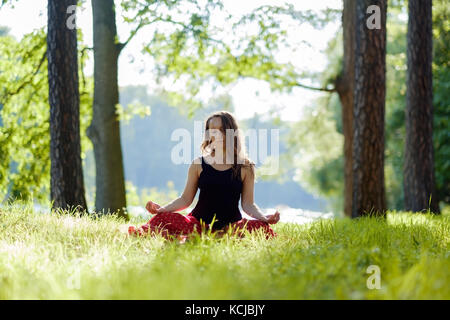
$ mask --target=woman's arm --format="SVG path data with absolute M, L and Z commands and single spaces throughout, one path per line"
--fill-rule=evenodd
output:
M 244 207 L 243 205 L 243 208 L 244 212 L 250 216 L 254 218 L 265 222 L 269 222 L 268 218 L 264 215 L 258 206 L 254 203 L 253 204 L 249 204 Z
M 157 213 L 166 212 L 174 212 L 183 210 L 191 205 L 195 196 L 197 192 L 198 184 L 198 164 L 195 164 L 194 160 L 190 165 L 188 172 L 187 181 L 182 195 L 168 204 L 156 210 Z
M 241 198 L 242 209 L 243 209 L 245 213 L 254 218 L 265 222 L 269 221 L 267 217 L 263 214 L 258 206 L 254 202 L 254 176 L 250 170 L 245 169 L 245 173 L 243 175 L 243 188 Z

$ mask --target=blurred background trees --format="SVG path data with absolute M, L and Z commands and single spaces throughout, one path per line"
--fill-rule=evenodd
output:
M 159 4 L 154 1 L 120 1 L 123 14 L 116 21 L 130 26 L 129 39 L 115 39 L 114 46 L 123 46 L 140 32 L 146 32 L 149 40 L 141 49 L 156 62 L 152 76 L 160 82 L 166 79 L 187 79 L 184 93 L 167 87 L 160 91 L 134 86 L 118 88 L 117 99 L 108 103 L 110 117 L 116 100 L 115 113 L 120 119 L 120 140 L 115 139 L 115 147 L 122 150 L 124 177 L 100 174 L 124 182 L 127 204 L 136 203 L 138 193 L 144 198 L 150 194 L 171 194 L 182 191 L 188 169 L 183 165 L 175 166 L 167 161 L 171 149 L 170 132 L 179 127 L 191 128 L 193 120 L 201 120 L 211 111 L 218 109 L 234 110 L 233 101 L 225 94 L 215 94 L 214 90 L 247 77 L 267 82 L 274 92 L 292 94 L 292 89 L 300 87 L 322 92 L 322 96 L 303 111 L 303 119 L 295 122 L 282 121 L 277 117 L 256 116 L 242 121 L 243 127 L 281 128 L 280 172 L 276 177 L 260 176 L 256 187 L 256 200 L 262 207 L 272 207 L 281 204 L 312 210 L 332 210 L 338 214 L 349 213 L 351 179 L 347 179 L 352 161 L 349 147 L 352 143 L 351 117 L 352 89 L 343 85 L 349 85 L 353 68 L 351 27 L 353 22 L 354 1 L 343 0 L 344 11 L 326 10 L 321 13 L 295 10 L 292 6 L 262 5 L 243 17 L 228 16 L 219 1 L 205 1 L 201 7 L 196 1 L 176 1 Z M 7 27 L 0 28 L 0 199 L 32 198 L 44 202 L 50 198 L 50 139 L 46 47 L 46 27 L 28 34 L 18 41 L 10 35 Z M 391 0 L 387 11 L 384 173 L 387 209 L 404 210 L 403 170 L 406 134 L 405 123 L 406 94 L 408 3 L 402 0 Z M 444 0 L 434 0 L 432 16 L 433 48 L 432 64 L 433 96 L 433 130 L 434 162 L 437 193 L 443 207 L 450 201 L 449 178 L 450 155 L 448 122 L 449 116 L 449 43 L 448 6 Z M 276 52 L 284 46 L 288 46 L 284 18 L 294 24 L 308 24 L 320 29 L 330 23 L 341 21 L 343 26 L 330 41 L 326 53 L 329 64 L 321 73 L 312 73 L 278 61 Z M 97 191 L 95 149 L 85 133 L 92 121 L 95 76 L 87 76 L 85 66 L 92 59 L 82 32 L 78 29 L 81 153 L 89 207 L 93 208 Z M 224 30 L 214 29 L 211 18 L 223 11 Z M 199 97 L 206 85 L 215 97 L 204 103 Z M 106 97 L 115 97 L 107 90 L 102 94 Z M 102 205 L 95 205 L 95 209 L 106 206 L 107 197 Z M 103 75 L 114 75 L 112 69 Z

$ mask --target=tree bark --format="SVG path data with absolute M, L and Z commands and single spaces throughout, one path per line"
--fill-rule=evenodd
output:
M 119 102 L 118 81 L 118 59 L 122 45 L 117 42 L 117 31 L 116 26 L 114 0 L 92 0 L 93 20 L 94 66 L 94 94 L 93 117 L 92 122 L 87 131 L 88 136 L 93 143 L 96 169 L 96 198 L 95 203 L 96 211 L 101 211 L 105 213 L 116 213 L 120 216 L 126 217 L 126 202 L 124 176 L 123 160 L 120 136 L 120 124 L 116 114 L 116 106 Z
M 386 33 L 386 22 L 387 0 L 357 0 L 356 32 L 354 110 L 353 171 L 353 194 L 352 217 L 358 217 L 364 215 L 371 215 L 385 216 L 386 206 L 386 200 L 384 184 L 384 145 L 385 141 L 384 128 L 385 104 L 385 83 Z M 365 13 L 370 5 L 377 5 L 380 9 L 381 29 L 369 29 L 366 23 L 369 16 Z
M 432 0 L 409 0 L 409 15 L 407 41 L 407 63 L 408 67 L 407 74 L 406 115 L 406 139 L 405 146 L 404 179 L 405 210 L 417 212 L 430 209 L 434 213 L 440 213 L 438 202 L 435 181 L 433 139 L 432 141 L 433 130 L 432 55 Z
M 71 209 L 75 208 L 79 211 L 87 210 L 82 169 L 79 116 L 79 89 L 77 39 L 76 28 L 69 29 L 66 22 L 69 17 L 67 10 L 69 6 L 76 5 L 77 0 L 48 0 L 48 22 L 47 45 L 49 93 L 50 115 L 50 126 L 51 190 L 52 209 L 56 208 Z
M 342 71 L 335 83 L 336 90 L 339 96 L 342 108 L 342 121 L 344 140 L 344 214 L 351 217 L 352 203 L 352 174 L 353 158 L 352 154 L 353 134 L 353 111 L 355 67 L 355 37 L 356 15 L 356 0 L 343 0 L 343 7 L 342 21 L 343 31 L 343 50 L 344 54 Z

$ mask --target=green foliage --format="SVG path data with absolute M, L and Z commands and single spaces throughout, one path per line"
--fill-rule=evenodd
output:
M 193 0 L 174 1 L 129 0 L 119 2 L 124 12 L 123 20 L 135 27 L 129 39 L 142 28 L 149 27 L 149 41 L 143 49 L 155 59 L 157 80 L 171 78 L 185 81 L 184 91 L 162 91 L 172 105 L 183 105 L 184 113 L 191 117 L 206 105 L 199 98 L 201 86 L 210 84 L 213 89 L 235 83 L 240 77 L 251 77 L 268 82 L 273 90 L 289 92 L 298 85 L 298 79 L 305 78 L 321 83 L 322 87 L 329 87 L 341 70 L 342 56 L 342 33 L 338 33 L 327 49 L 329 64 L 325 72 L 318 74 L 299 73 L 292 64 L 281 64 L 276 60 L 278 49 L 294 45 L 287 42 L 286 25 L 282 22 L 287 16 L 294 25 L 309 24 L 316 28 L 322 28 L 329 22 L 339 18 L 340 13 L 332 9 L 321 12 L 296 11 L 292 5 L 274 6 L 261 6 L 241 17 L 233 17 L 226 12 L 221 0 L 209 0 L 201 3 Z M 0 31 L 0 151 L 0 201 L 6 196 L 45 199 L 49 191 L 49 144 L 47 66 L 45 56 L 45 33 L 42 29 L 27 35 L 19 42 L 8 36 L 3 27 Z M 310 191 L 330 198 L 335 209 L 341 207 L 343 188 L 342 127 L 339 101 L 335 93 L 318 102 L 314 109 L 307 110 L 305 120 L 294 126 L 288 154 L 281 157 L 292 160 L 298 169 L 296 177 L 304 181 L 303 185 Z M 402 174 L 404 131 L 404 114 L 406 59 L 406 22 L 403 18 L 407 12 L 405 0 L 389 1 L 387 69 L 386 126 L 386 183 L 389 207 L 399 209 L 403 206 Z M 449 38 L 448 7 L 445 0 L 435 0 L 434 4 L 434 61 L 433 65 L 434 89 L 434 133 L 436 177 L 440 199 L 449 202 L 450 149 L 448 125 L 449 113 Z M 91 119 L 92 91 L 93 81 L 80 71 L 82 154 L 84 160 L 91 145 L 84 132 Z M 118 107 L 117 113 L 122 120 L 129 120 L 136 114 L 143 116 L 150 114 L 146 103 L 131 107 Z M 86 49 L 80 45 L 80 70 L 87 58 Z M 2 1 L 2 5 L 6 3 L 13 5 L 14 1 Z M 222 19 L 224 23 L 218 25 L 215 19 Z M 230 105 L 223 96 L 225 107 Z M 79 44 L 83 37 L 79 32 Z
M 251 299 L 445 299 L 450 299 L 449 248 L 450 220 L 447 216 L 420 215 L 401 213 L 389 213 L 386 220 L 370 218 L 321 220 L 302 225 L 279 223 L 273 226 L 279 237 L 267 241 L 261 234 L 252 234 L 240 239 L 227 235 L 218 239 L 206 234 L 190 239 L 183 244 L 167 241 L 158 235 L 151 237 L 129 237 L 118 231 L 127 229 L 124 221 L 112 216 L 104 216 L 98 219 L 53 213 L 37 214 L 29 207 L 0 208 L 0 299 Z M 369 275 L 366 269 L 372 265 L 380 266 L 380 290 L 370 290 L 367 286 Z
M 122 123 L 128 124 L 131 119 L 135 116 L 145 117 L 146 116 L 150 116 L 151 114 L 151 110 L 150 106 L 147 106 L 137 101 L 131 104 L 130 104 L 125 107 L 119 104 L 116 107 L 116 113 L 118 117 L 119 121 L 124 122 Z
M 399 210 L 404 207 L 403 184 L 403 165 L 405 133 L 405 117 L 406 89 L 406 45 L 407 21 L 398 18 L 406 8 L 393 5 L 390 9 L 387 37 L 386 70 L 386 103 L 385 126 L 385 179 L 387 202 L 389 208 Z
M 138 190 L 136 186 L 130 181 L 126 181 L 126 188 L 127 204 L 131 206 L 136 206 L 145 207 L 146 203 L 150 200 L 161 205 L 162 206 L 167 204 L 175 199 L 179 197 L 179 192 L 174 188 L 174 184 L 171 180 L 167 182 L 167 188 L 162 190 L 155 187 L 147 188 L 141 188 Z
M 49 201 L 50 181 L 50 145 L 48 89 L 46 49 L 46 34 L 42 28 L 24 36 L 20 43 L 10 36 L 0 37 L 0 82 L 2 86 L 0 92 L 0 203 L 6 197 L 14 199 L 19 198 L 26 199 L 33 198 L 40 201 Z M 80 124 L 82 132 L 86 130 L 91 118 L 90 112 L 92 103 L 92 95 L 93 81 L 82 76 L 80 80 Z M 90 141 L 82 134 L 82 158 L 90 147 Z M 80 49 L 80 65 L 82 65 L 86 57 Z
M 161 90 L 161 95 L 165 95 L 170 104 L 188 107 L 190 115 L 205 105 L 199 94 L 202 87 L 209 86 L 213 91 L 219 86 L 226 86 L 237 81 L 240 77 L 250 77 L 268 82 L 273 90 L 291 90 L 301 76 L 290 63 L 279 63 L 276 58 L 279 49 L 283 46 L 288 47 L 286 25 L 299 25 L 307 23 L 316 28 L 323 28 L 329 21 L 338 19 L 338 11 L 329 9 L 319 12 L 295 10 L 292 4 L 277 6 L 263 5 L 240 17 L 229 15 L 221 0 L 212 0 L 200 2 L 190 0 L 166 2 L 150 0 L 130 0 L 120 2 L 125 13 L 124 20 L 134 26 L 136 30 L 148 26 L 150 40 L 142 50 L 155 59 L 157 81 L 168 79 L 175 81 L 183 81 L 183 90 Z
M 49 130 L 48 115 L 44 112 L 48 110 L 48 86 L 46 76 L 46 40 L 43 29 L 27 35 L 19 42 L 8 36 L 0 38 L 0 82 L 3 86 L 0 90 L 0 103 L 2 107 L 0 113 L 2 124 L 0 128 L 0 199 L 4 199 L 8 192 L 13 198 L 20 197 L 29 198 L 34 192 L 37 199 L 49 185 Z
M 305 189 L 314 194 L 317 194 L 325 198 L 330 199 L 332 209 L 337 213 L 342 204 L 343 191 L 343 161 L 342 157 L 343 141 L 343 135 L 337 132 L 336 121 L 333 117 L 333 110 L 327 106 L 332 105 L 339 107 L 337 101 L 332 102 L 328 102 L 328 97 L 324 97 L 322 102 L 305 110 L 304 118 L 291 126 L 291 132 L 288 141 L 289 149 L 292 154 L 293 164 L 297 170 L 294 179 L 300 183 Z
M 292 5 L 276 6 L 262 6 L 237 20 L 226 12 L 221 0 L 209 0 L 201 3 L 193 0 L 176 1 L 130 0 L 121 2 L 124 21 L 134 27 L 128 41 L 143 27 L 154 27 L 148 38 L 152 40 L 143 49 L 155 58 L 157 80 L 167 77 L 187 79 L 184 92 L 162 91 L 172 105 L 182 105 L 187 111 L 187 115 L 192 117 L 195 111 L 206 105 L 197 98 L 202 85 L 212 82 L 213 88 L 235 82 L 240 77 L 252 77 L 269 82 L 274 90 L 283 90 L 296 81 L 298 76 L 292 65 L 283 65 L 276 62 L 276 52 L 281 45 L 287 45 L 285 28 L 280 22 L 282 17 L 289 17 L 291 23 L 308 23 L 319 29 L 328 21 L 336 18 L 337 11 L 326 10 L 320 14 L 309 11 L 295 11 Z M 39 201 L 48 197 L 49 185 L 49 149 L 46 59 L 40 60 L 45 50 L 45 34 L 42 29 L 38 34 L 26 36 L 39 44 L 39 51 L 23 41 L 17 43 L 11 38 L 7 38 L 12 43 L 2 46 L 2 51 L 8 52 L 2 67 L 6 72 L 1 75 L 4 85 L 0 103 L 4 104 L 2 115 L 5 125 L 1 127 L 2 157 L 0 184 L 1 200 L 6 196 L 28 198 L 33 196 Z M 91 146 L 84 133 L 91 116 L 92 79 L 87 79 L 80 71 L 82 151 L 83 160 Z M 128 122 L 134 114 L 149 115 L 149 109 L 144 105 L 133 108 L 119 106 L 117 112 L 119 118 Z M 18 119 L 28 119 L 34 112 L 40 119 L 31 120 L 34 130 L 20 126 Z M 80 46 L 80 69 L 87 57 L 85 48 Z M 21 57 L 27 54 L 30 59 L 17 64 L 13 57 Z M 217 24 L 211 19 L 223 19 L 224 24 Z M 20 109 L 15 113 L 8 113 L 14 106 Z M 14 84 L 21 89 L 16 93 Z M 90 169 L 87 178 L 92 180 Z M 27 143 L 35 148 L 30 151 Z M 231 30 L 223 30 L 226 24 Z M 81 31 L 79 43 L 83 43 Z M 28 134 L 29 141 L 23 141 Z

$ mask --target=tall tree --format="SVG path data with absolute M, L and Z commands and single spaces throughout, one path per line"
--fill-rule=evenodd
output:
M 92 0 L 93 20 L 94 66 L 94 97 L 92 122 L 87 131 L 89 137 L 93 144 L 96 167 L 96 189 L 95 206 L 97 211 L 118 212 L 120 216 L 127 216 L 124 210 L 126 204 L 123 160 L 120 136 L 120 124 L 116 114 L 116 106 L 119 102 L 118 81 L 118 58 L 124 45 L 117 40 L 116 18 L 114 0 Z
M 50 146 L 51 168 L 51 198 L 53 208 L 62 208 L 75 207 L 81 210 L 87 210 L 84 187 L 81 157 L 79 108 L 80 104 L 78 70 L 77 33 L 76 28 L 68 28 L 67 21 L 69 17 L 68 8 L 77 4 L 77 0 L 48 0 L 48 23 L 47 46 L 50 116 L 50 129 L 51 139 Z
M 387 0 L 358 0 L 356 8 L 356 36 L 355 59 L 354 118 L 353 155 L 353 191 L 352 218 L 364 215 L 385 215 L 386 207 L 386 198 L 384 184 L 384 131 L 385 97 L 386 26 Z M 368 18 L 367 13 L 372 8 L 375 12 Z
M 433 212 L 440 213 L 435 185 L 433 137 L 433 107 L 432 76 L 432 0 L 408 0 L 409 15 L 407 39 L 407 83 L 406 106 L 406 137 L 405 146 L 404 179 L 405 209 L 416 212 L 429 209 Z
M 342 24 L 343 28 L 343 53 L 344 51 L 342 71 L 335 81 L 335 87 L 340 99 L 342 110 L 342 123 L 344 139 L 344 214 L 351 217 L 352 203 L 352 185 L 353 181 L 352 176 L 353 158 L 352 154 L 353 138 L 353 114 L 354 92 L 355 70 L 355 38 L 356 16 L 356 0 L 343 0 Z

